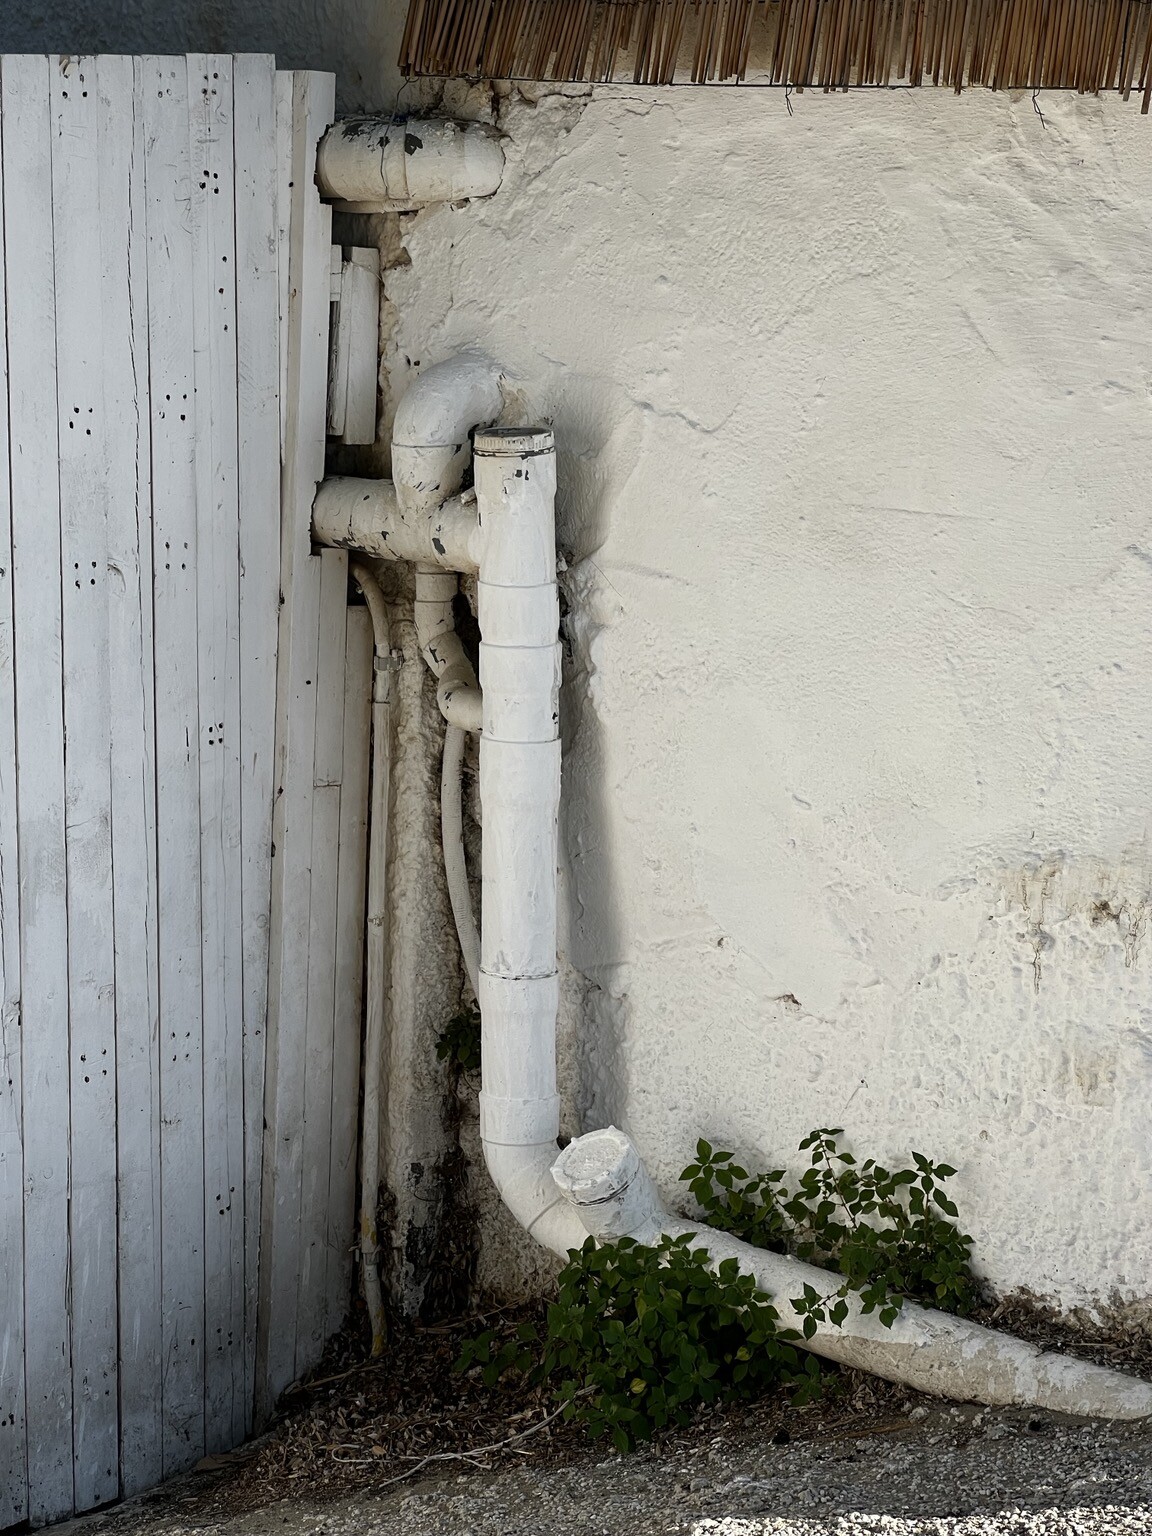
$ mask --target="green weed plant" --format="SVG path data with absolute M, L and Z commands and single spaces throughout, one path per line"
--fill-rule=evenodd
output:
M 645 1246 L 627 1238 L 600 1247 L 591 1239 L 569 1254 L 543 1333 L 527 1322 L 505 1341 L 491 1330 L 464 1344 L 456 1369 L 479 1369 L 490 1387 L 510 1372 L 551 1387 L 565 1418 L 579 1420 L 593 1439 L 605 1437 L 624 1452 L 665 1426 L 686 1424 L 700 1405 L 786 1390 L 794 1403 L 819 1397 L 825 1380 L 819 1360 L 796 1347 L 802 1336 L 784 1327 L 770 1297 L 729 1257 L 713 1267 L 693 1232 Z M 890 1327 L 907 1298 L 964 1316 L 979 1297 L 969 1265 L 972 1240 L 955 1226 L 956 1208 L 941 1186 L 956 1170 L 913 1153 L 914 1167 L 890 1172 L 870 1159 L 861 1164 L 839 1147 L 840 1128 L 813 1131 L 801 1144 L 810 1165 L 791 1187 L 784 1169 L 752 1174 L 701 1139 L 695 1160 L 681 1175 L 711 1225 L 759 1247 L 792 1255 L 830 1272 L 827 1292 L 808 1284 L 790 1304 L 801 1315 L 803 1337 L 811 1339 L 822 1321 L 838 1326 L 848 1317 L 850 1295 Z

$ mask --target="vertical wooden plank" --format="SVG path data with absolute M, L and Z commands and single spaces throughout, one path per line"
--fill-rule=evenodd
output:
M 308 989 L 306 1010 L 304 1106 L 295 1375 L 299 1377 L 320 1359 L 326 1337 L 328 1209 L 331 1152 L 338 876 L 347 618 L 347 553 L 326 548 L 322 552 L 310 873 L 311 882 Z
M 352 318 L 342 308 L 343 272 L 344 265 L 342 247 L 335 245 L 331 247 L 331 305 L 328 390 L 327 395 L 327 431 L 330 436 L 342 437 L 347 410 L 349 326 Z
M 277 71 L 274 77 L 277 198 L 276 203 L 276 227 L 279 310 L 278 342 L 280 373 L 279 399 L 280 413 L 280 452 L 282 466 L 287 467 L 288 393 L 290 311 L 290 283 L 293 219 L 302 207 L 301 195 L 295 187 L 293 154 L 295 111 L 295 77 L 290 71 Z
M 5 59 L 0 106 L 4 123 L 5 270 L 8 293 L 21 296 L 7 314 L 14 628 L 17 635 L 16 664 L 17 819 L 19 836 L 25 1217 L 24 1261 L 26 1410 L 30 1481 L 27 1516 L 37 1524 L 67 1514 L 73 1505 L 71 1315 L 69 1257 L 69 1150 L 68 921 L 65 842 L 64 744 L 60 569 L 55 306 L 52 259 L 50 72 L 60 66 L 43 56 Z
M 343 1325 L 351 1300 L 352 1251 L 355 1240 L 356 1193 L 366 888 L 366 857 L 374 638 L 368 609 L 359 605 L 348 607 L 343 718 L 343 761 L 340 810 L 337 922 L 335 956 L 335 1008 L 333 1046 L 330 1176 L 327 1205 L 326 1335 L 330 1335 Z
M 110 678 L 111 802 L 115 962 L 118 1202 L 119 1349 L 122 1492 L 128 1496 L 159 1481 L 163 1473 L 160 1414 L 162 1325 L 156 829 L 152 606 L 152 516 L 149 414 L 143 99 L 152 76 L 144 59 L 101 57 L 97 62 L 102 176 L 100 247 L 103 281 L 106 417 L 104 430 L 108 447 L 108 635 Z M 127 143 L 105 149 L 105 141 L 122 133 Z M 130 121 L 122 122 L 124 103 L 131 104 Z
M 351 248 L 348 261 L 343 264 L 341 283 L 340 318 L 342 331 L 347 316 L 347 349 L 342 358 L 343 369 L 342 386 L 344 406 L 339 434 L 346 444 L 371 444 L 376 438 L 379 355 L 379 322 L 380 288 L 379 253 L 375 248 Z
M 253 1409 L 267 991 L 276 687 L 280 516 L 278 185 L 274 59 L 269 56 L 241 56 L 234 63 L 234 96 L 237 350 L 240 525 L 240 716 L 244 1078 L 244 1392 L 233 1418 L 233 1437 L 240 1440 L 249 1432 Z
M 14 644 L 12 613 L 12 541 L 8 438 L 8 394 L 6 286 L 3 280 L 4 208 L 0 192 L 0 1235 L 0 1529 L 24 1521 L 27 1511 L 27 1475 L 24 1364 L 25 1330 L 23 1270 L 24 1261 L 21 1018 Z M 0 111 L 0 189 L 4 184 L 3 115 Z
M 204 1138 L 201 937 L 197 567 L 196 433 L 200 420 L 195 398 L 193 313 L 190 301 L 194 272 L 190 216 L 189 111 L 187 64 L 181 57 L 143 61 L 146 189 L 148 321 L 153 493 L 153 564 L 158 946 L 161 1134 L 160 1138 L 162 1319 L 162 1456 L 165 1473 L 181 1469 L 202 1452 L 204 1443 Z
M 316 673 L 320 604 L 319 559 L 310 554 L 311 505 L 324 465 L 331 211 L 321 204 L 314 183 L 315 145 L 334 116 L 333 77 L 300 72 L 292 76 L 290 113 L 284 93 L 278 97 L 281 154 L 290 166 L 287 310 L 282 315 L 282 343 L 287 349 L 282 500 L 281 586 L 286 598 L 281 608 L 277 674 L 278 724 L 270 961 L 266 1124 L 257 1373 L 257 1409 L 262 1415 L 293 1377 L 295 1367 L 297 1283 L 295 1256 L 299 1250 L 310 907 L 311 808 L 315 760 Z
M 196 470 L 201 912 L 202 937 L 205 1236 L 205 1448 L 219 1451 L 231 1443 L 234 1409 L 243 1414 L 244 1273 L 243 1214 L 244 1144 L 243 1085 L 243 996 L 240 815 L 239 505 L 237 444 L 236 261 L 231 57 L 191 54 L 187 60 L 190 109 L 190 217 L 193 233 L 193 296 L 196 409 Z
M 62 592 L 69 999 L 71 1054 L 71 1267 L 74 1487 L 76 1509 L 88 1509 L 118 1494 L 115 972 L 111 865 L 107 510 L 109 497 L 108 405 L 103 384 L 113 359 L 106 352 L 102 262 L 92 260 L 95 246 L 103 258 L 103 185 L 122 171 L 131 117 L 131 99 L 109 104 L 109 131 L 101 138 L 95 60 L 73 56 L 52 69 L 54 275 L 56 299 L 61 588 Z M 130 377 L 116 388 L 131 390 Z

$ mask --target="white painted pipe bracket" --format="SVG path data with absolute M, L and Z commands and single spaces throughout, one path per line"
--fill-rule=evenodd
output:
M 330 127 L 318 146 L 316 178 L 322 196 L 335 201 L 337 210 L 364 213 L 415 211 L 433 204 L 488 197 L 500 188 L 505 159 L 498 131 L 484 124 L 433 119 L 406 119 L 357 116 L 342 119 Z

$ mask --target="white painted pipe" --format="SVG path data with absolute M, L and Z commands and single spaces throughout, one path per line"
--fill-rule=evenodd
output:
M 316 176 L 321 195 L 352 211 L 412 211 L 434 204 L 490 196 L 500 187 L 505 160 L 498 132 L 487 125 L 439 120 L 407 120 L 362 116 L 343 119 L 330 127 L 318 146 Z
M 558 991 L 556 948 L 556 827 L 560 779 L 557 700 L 559 676 L 558 615 L 554 537 L 555 455 L 550 431 L 489 428 L 474 435 L 478 529 L 467 548 L 479 561 L 480 670 L 483 698 L 480 774 L 484 818 L 482 912 L 478 993 L 483 1019 L 481 1133 L 487 1166 L 506 1204 L 526 1229 L 562 1257 L 590 1234 L 602 1242 L 628 1235 L 653 1243 L 664 1233 L 694 1232 L 714 1264 L 731 1256 L 770 1293 L 785 1325 L 798 1322 L 786 1300 L 808 1284 L 824 1290 L 835 1284 L 828 1272 L 747 1245 L 708 1227 L 666 1215 L 632 1142 L 613 1128 L 578 1138 L 557 1158 L 559 1110 L 555 1070 L 555 1033 Z M 891 1332 L 855 1305 L 841 1328 L 822 1324 L 808 1347 L 820 1354 L 941 1395 L 996 1404 L 1021 1403 L 1114 1419 L 1152 1415 L 1152 1384 L 1056 1355 L 956 1318 L 906 1304 Z M 416 540 L 437 514 L 438 499 L 458 492 L 467 437 L 466 402 L 480 421 L 492 418 L 493 397 L 469 359 L 463 388 L 446 367 L 429 396 L 430 422 L 454 412 L 455 432 L 429 425 L 406 396 L 403 430 L 414 448 L 397 477 L 397 517 Z M 426 601 L 444 603 L 444 594 L 430 592 Z
M 455 574 L 423 566 L 416 566 L 414 615 L 418 641 L 425 661 L 438 679 L 437 698 L 442 715 L 449 724 L 468 732 L 479 733 L 482 723 L 482 708 L 480 691 L 473 668 L 467 657 L 455 628 L 453 600 L 458 590 L 458 579 Z
M 473 910 L 464 847 L 462 791 L 463 763 L 467 732 L 450 724 L 446 728 L 442 763 L 441 786 L 441 819 L 444 865 L 450 901 L 466 974 L 474 994 L 478 994 L 479 950 L 479 934 Z
M 360 1185 L 360 1250 L 365 1300 L 372 1332 L 372 1355 L 382 1354 L 386 1338 L 385 1312 L 379 1269 L 379 1239 L 376 1216 L 380 1179 L 380 1113 L 388 983 L 388 924 L 387 901 L 388 824 L 391 757 L 390 686 L 393 669 L 388 612 L 379 586 L 369 568 L 355 561 L 349 566 L 370 611 L 374 635 L 374 667 L 372 717 L 372 750 L 367 895 L 365 1018 Z
M 313 537 L 319 544 L 358 551 L 383 559 L 406 561 L 456 572 L 475 573 L 478 569 L 478 525 L 474 491 L 470 490 L 452 497 L 436 508 L 434 515 L 409 522 L 401 518 L 396 486 L 391 480 L 332 477 L 321 482 L 313 505 Z
M 560 783 L 558 603 L 554 535 L 555 451 L 551 432 L 497 428 L 476 433 L 474 469 L 481 530 L 481 567 L 479 584 L 480 666 L 484 711 L 480 751 L 480 792 L 483 811 L 481 957 L 479 996 L 482 1018 L 481 1138 L 487 1165 L 503 1199 L 524 1227 L 548 1247 L 561 1254 L 584 1241 L 584 1230 L 550 1178 L 560 1124 L 555 1071 L 555 1032 L 558 997 L 556 946 L 556 839 Z
M 863 1314 L 858 1298 L 849 1294 L 849 1315 L 841 1327 L 822 1322 L 805 1347 L 820 1355 L 942 1397 L 978 1400 L 994 1406 L 1025 1405 L 1085 1416 L 1130 1419 L 1152 1416 L 1152 1384 L 1067 1356 L 1045 1353 L 1024 1341 L 906 1301 L 891 1328 L 884 1327 L 877 1313 Z M 836 1277 L 823 1270 L 753 1246 L 702 1224 L 668 1216 L 630 1138 L 613 1126 L 573 1140 L 556 1161 L 552 1177 L 579 1216 L 584 1228 L 601 1242 L 628 1236 L 652 1246 L 664 1235 L 694 1234 L 714 1266 L 730 1257 L 770 1295 L 783 1325 L 799 1332 L 803 1321 L 789 1303 L 808 1284 L 823 1296 L 836 1288 Z

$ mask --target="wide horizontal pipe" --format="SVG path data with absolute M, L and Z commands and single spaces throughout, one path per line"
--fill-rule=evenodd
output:
M 436 566 L 449 571 L 473 573 L 478 569 L 476 553 L 477 517 L 475 498 L 471 493 L 452 496 L 431 514 L 407 519 L 402 515 L 396 487 L 392 480 L 331 477 L 319 485 L 313 506 L 312 537 L 317 544 L 354 550 L 381 558 Z
M 316 176 L 322 196 L 368 211 L 412 211 L 434 204 L 489 196 L 500 187 L 505 160 L 498 132 L 487 125 L 434 119 L 396 121 L 390 117 L 356 116 L 340 120 L 330 127 L 318 146 Z

